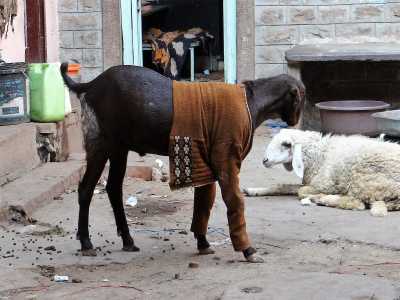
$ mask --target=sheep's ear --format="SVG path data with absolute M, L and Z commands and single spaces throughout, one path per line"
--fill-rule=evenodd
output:
M 288 171 L 293 171 L 293 167 L 291 162 L 287 163 L 285 163 L 283 164 L 284 168 Z
M 303 178 L 304 172 L 304 167 L 302 153 L 302 148 L 300 144 L 295 144 L 293 148 L 293 154 L 292 163 L 293 169 L 295 173 L 298 177 Z

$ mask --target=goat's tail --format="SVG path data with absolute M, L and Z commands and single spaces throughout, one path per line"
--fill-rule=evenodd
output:
M 71 77 L 69 77 L 67 73 L 68 69 L 68 63 L 62 63 L 60 67 L 60 71 L 65 83 L 69 89 L 79 95 L 80 94 L 85 93 L 91 85 L 91 83 L 78 83 L 74 81 Z

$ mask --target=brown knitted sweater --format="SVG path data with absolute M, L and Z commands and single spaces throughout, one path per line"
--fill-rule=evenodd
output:
M 201 186 L 217 181 L 218 170 L 212 169 L 227 160 L 238 159 L 235 157 L 226 157 L 229 151 L 221 151 L 221 149 L 227 149 L 233 146 L 241 148 L 241 160 L 243 160 L 251 148 L 252 123 L 246 99 L 245 90 L 242 85 L 234 85 L 222 83 L 190 83 L 173 81 L 173 103 L 174 109 L 173 124 L 170 136 L 169 158 L 170 162 L 170 188 L 175 189 L 191 186 Z M 239 166 L 242 161 L 238 161 Z

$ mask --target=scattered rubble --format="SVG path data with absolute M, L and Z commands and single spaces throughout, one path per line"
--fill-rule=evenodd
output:
M 190 262 L 188 265 L 189 268 L 199 268 L 199 264 L 194 262 Z

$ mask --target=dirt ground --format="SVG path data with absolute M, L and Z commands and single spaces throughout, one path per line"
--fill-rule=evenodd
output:
M 254 245 L 265 260 L 264 264 L 251 264 L 244 262 L 241 253 L 234 253 L 229 239 L 224 205 L 219 194 L 210 223 L 209 238 L 216 251 L 216 255 L 196 256 L 195 240 L 189 231 L 192 211 L 192 193 L 190 189 L 170 192 L 167 183 L 146 182 L 126 178 L 124 185 L 124 201 L 130 196 L 137 196 L 138 207 L 126 207 L 130 228 L 141 251 L 136 253 L 121 252 L 121 240 L 116 236 L 116 227 L 107 196 L 99 185 L 92 204 L 90 219 L 92 239 L 98 250 L 98 257 L 82 257 L 79 252 L 79 242 L 75 240 L 78 207 L 76 191 L 72 190 L 58 198 L 35 213 L 34 218 L 38 222 L 34 225 L 17 222 L 3 225 L 0 229 L 0 299 L 226 299 L 400 299 L 400 240 L 398 236 L 400 224 L 400 213 L 392 213 L 386 218 L 372 218 L 368 212 L 347 211 L 316 206 L 304 207 L 293 197 L 262 197 L 246 199 L 246 210 L 248 229 Z M 294 176 L 279 167 L 268 170 L 262 167 L 261 161 L 268 133 L 264 127 L 257 131 L 252 152 L 244 163 L 241 179 L 242 186 L 261 186 L 269 184 L 298 182 Z M 69 282 L 61 283 L 52 281 L 55 274 L 69 276 Z

